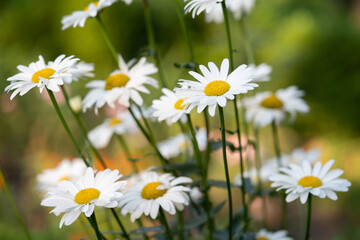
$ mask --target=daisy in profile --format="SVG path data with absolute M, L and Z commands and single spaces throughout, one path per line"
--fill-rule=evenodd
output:
M 184 80 L 180 80 L 179 84 L 183 88 L 177 88 L 176 91 L 179 97 L 185 99 L 183 104 L 189 104 L 189 107 L 186 112 L 189 113 L 193 108 L 197 106 L 197 112 L 200 113 L 207 107 L 210 115 L 214 116 L 217 105 L 224 108 L 226 105 L 227 99 L 233 100 L 235 96 L 242 93 L 246 93 L 259 85 L 253 83 L 249 83 L 251 80 L 251 72 L 246 65 L 241 65 L 228 75 L 229 67 L 229 59 L 223 59 L 220 69 L 212 62 L 208 62 L 209 69 L 202 65 L 199 66 L 200 69 L 203 75 L 192 71 L 188 73 L 199 81 Z
M 110 6 L 115 2 L 118 0 L 100 0 L 96 2 L 92 2 L 82 10 L 76 11 L 74 12 L 70 15 L 64 16 L 61 21 L 62 25 L 62 30 L 64 30 L 72 26 L 74 28 L 78 26 L 83 27 L 84 27 L 85 23 L 88 18 L 92 18 L 97 16 L 99 12 L 105 8 Z
M 64 78 L 73 76 L 68 71 L 79 59 L 75 58 L 71 56 L 65 58 L 65 55 L 61 55 L 56 58 L 54 62 L 51 61 L 46 64 L 43 57 L 40 55 L 38 61 L 31 63 L 27 66 L 20 65 L 16 68 L 21 72 L 7 79 L 11 83 L 5 89 L 6 93 L 7 92 L 14 90 L 10 98 L 11 100 L 18 94 L 21 96 L 27 93 L 31 89 L 35 87 L 39 88 L 41 93 L 45 87 L 50 90 L 54 92 L 60 91 L 59 85 L 62 85 L 64 82 Z
M 286 201 L 289 202 L 293 201 L 299 197 L 302 204 L 305 204 L 310 194 L 322 198 L 328 197 L 332 200 L 337 200 L 336 191 L 341 192 L 347 192 L 351 184 L 348 180 L 340 178 L 338 177 L 343 174 L 343 170 L 337 169 L 329 171 L 335 160 L 329 160 L 323 167 L 321 162 L 316 162 L 313 168 L 308 161 L 303 161 L 301 165 L 293 164 L 289 164 L 289 168 L 280 168 L 281 173 L 270 176 L 269 180 L 272 181 L 271 187 L 278 188 L 277 191 L 285 189 L 287 194 Z
M 153 117 L 157 118 L 158 121 L 168 120 L 167 121 L 168 124 L 176 122 L 180 119 L 182 122 L 186 122 L 185 109 L 186 105 L 182 103 L 184 103 L 184 99 L 178 97 L 175 92 L 165 88 L 163 88 L 162 91 L 165 94 L 159 98 L 161 99 L 154 100 L 152 104 L 152 108 L 156 111 L 153 112 Z
M 88 133 L 89 139 L 95 148 L 99 149 L 104 148 L 108 145 L 111 139 L 114 134 L 118 135 L 134 133 L 138 131 L 138 128 L 130 113 L 127 111 L 121 111 L 114 117 L 105 119 L 105 121 L 100 125 L 96 127 Z
M 67 72 L 71 74 L 71 76 L 67 76 L 63 79 L 65 83 L 69 84 L 73 81 L 78 81 L 79 79 L 93 77 L 95 76 L 93 72 L 94 70 L 94 64 L 90 63 L 88 63 L 81 61 L 83 62 L 79 62 L 73 65 Z
M 81 213 L 84 213 L 86 217 L 90 217 L 93 214 L 95 206 L 99 206 L 109 208 L 113 208 L 117 206 L 119 200 L 123 195 L 122 191 L 128 182 L 124 181 L 117 181 L 122 177 L 117 170 L 112 171 L 108 169 L 98 172 L 95 176 L 93 168 L 87 168 L 85 175 L 84 175 L 75 182 L 65 180 L 61 182 L 54 188 L 53 188 L 48 192 L 49 196 L 44 199 L 41 203 L 42 206 L 53 207 L 55 208 L 50 212 L 57 216 L 63 214 L 60 223 L 60 229 L 64 224 L 67 226 L 73 223 L 78 218 Z
M 80 177 L 83 176 L 87 168 L 85 164 L 82 159 L 78 158 L 76 158 L 71 161 L 68 159 L 63 159 L 57 167 L 52 169 L 45 169 L 42 173 L 37 175 L 37 180 L 39 189 L 44 190 L 46 190 L 52 187 L 54 187 L 60 182 L 64 180 L 75 181 Z
M 86 111 L 88 108 L 95 107 L 95 112 L 106 104 L 113 108 L 114 108 L 116 102 L 126 107 L 130 107 L 130 101 L 134 101 L 136 104 L 141 105 L 144 103 L 140 93 L 151 93 L 146 89 L 145 84 L 154 86 L 152 87 L 157 87 L 157 81 L 148 75 L 156 73 L 158 71 L 154 64 L 146 62 L 145 56 L 135 63 L 136 60 L 132 60 L 127 64 L 119 53 L 118 57 L 119 59 L 119 69 L 113 72 L 104 80 L 96 80 L 88 83 L 86 86 L 91 89 L 85 97 L 83 101 L 83 111 Z
M 253 72 L 252 74 L 252 78 L 254 82 L 263 82 L 270 81 L 270 75 L 272 71 L 272 67 L 265 63 L 263 63 L 259 65 L 250 64 L 249 67 Z
M 292 240 L 293 238 L 287 236 L 287 234 L 288 234 L 286 230 L 282 230 L 274 232 L 271 232 L 264 229 L 261 229 L 260 231 L 256 233 L 255 239 L 258 240 Z
M 256 127 L 263 127 L 270 124 L 274 121 L 278 124 L 282 122 L 286 119 L 288 113 L 290 116 L 290 120 L 294 120 L 296 116 L 296 113 L 305 113 L 309 112 L 309 107 L 305 101 L 300 97 L 304 96 L 304 92 L 300 90 L 295 86 L 291 86 L 286 89 L 278 89 L 275 93 L 269 92 L 264 92 L 256 94 L 254 97 L 247 98 L 245 101 L 246 113 L 246 121 L 252 121 Z
M 209 13 L 216 7 L 218 3 L 221 3 L 221 0 L 189 0 L 185 6 L 185 14 L 192 12 L 192 17 L 195 18 L 195 16 L 201 14 L 204 10 L 207 14 Z
M 183 184 L 187 184 L 192 182 L 191 178 L 180 176 L 182 177 L 175 177 L 168 173 L 164 174 L 160 174 L 153 171 L 146 171 L 139 174 L 139 179 L 124 195 L 119 201 L 119 207 L 122 207 L 122 214 L 125 215 L 130 212 L 132 222 L 141 217 L 142 215 L 149 216 L 153 219 L 157 218 L 160 208 L 173 215 L 176 213 L 176 210 L 182 211 L 185 205 L 189 205 L 189 198 L 188 193 L 192 190 L 188 187 L 183 186 Z

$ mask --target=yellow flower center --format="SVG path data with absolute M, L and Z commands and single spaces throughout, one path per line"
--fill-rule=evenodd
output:
M 205 95 L 208 96 L 220 96 L 226 93 L 230 89 L 230 85 L 225 81 L 220 80 L 216 80 L 214 81 L 213 81 L 208 84 L 207 85 L 204 90 Z
M 117 124 L 121 123 L 121 120 L 115 117 L 114 117 L 110 119 L 109 124 L 111 126 L 117 125 Z
M 272 95 L 265 99 L 261 102 L 261 106 L 265 107 L 266 108 L 275 109 L 279 109 L 283 107 L 283 103 L 277 96 L 273 94 L 274 95 Z
M 49 79 L 50 79 L 50 78 L 56 71 L 54 69 L 50 68 L 45 68 L 43 69 L 38 71 L 34 73 L 31 79 L 32 82 L 37 83 L 40 81 L 40 77 L 42 78 Z
M 152 200 L 150 199 L 155 199 L 164 195 L 167 191 L 167 189 L 156 189 L 159 187 L 157 186 L 164 185 L 160 182 L 151 182 L 144 186 L 143 190 L 142 188 L 141 196 L 143 199 Z
M 266 237 L 260 236 L 255 239 L 257 240 L 270 240 Z
M 99 2 L 98 1 L 96 2 L 92 3 L 96 6 L 98 6 Z M 89 10 L 88 6 L 84 8 L 84 11 L 88 11 Z
M 88 189 L 84 189 L 78 192 L 75 197 L 75 202 L 78 204 L 87 204 L 91 202 L 92 200 L 96 199 L 100 196 L 100 192 L 97 189 L 93 188 L 86 188 Z
M 124 87 L 130 79 L 127 75 L 120 73 L 109 76 L 106 80 L 106 84 L 105 89 L 107 90 L 111 90 L 112 88 L 119 87 Z
M 61 179 L 60 177 L 58 181 L 60 182 L 64 180 L 70 180 L 70 176 L 69 175 L 65 175 L 61 177 Z
M 179 101 L 178 99 L 174 105 L 174 108 L 178 110 L 183 110 L 185 107 L 185 105 L 183 105 L 184 99 L 179 99 Z
M 304 187 L 312 187 L 314 188 L 322 186 L 322 182 L 319 178 L 312 176 L 306 176 L 302 178 L 298 181 L 298 184 Z

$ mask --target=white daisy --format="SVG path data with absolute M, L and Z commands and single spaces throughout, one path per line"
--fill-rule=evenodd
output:
M 278 124 L 285 120 L 288 113 L 290 114 L 290 119 L 292 122 L 295 118 L 297 112 L 301 113 L 305 113 L 309 112 L 309 107 L 305 101 L 300 97 L 304 96 L 304 92 L 300 90 L 295 86 L 291 86 L 286 89 L 281 89 L 277 90 L 275 94 L 270 92 L 264 92 L 256 94 L 254 97 L 250 97 L 245 100 L 246 114 L 246 121 L 252 121 L 256 127 L 263 127 L 273 122 L 274 121 L 278 123 Z
M 184 99 L 180 98 L 172 91 L 168 89 L 164 88 L 163 87 L 162 91 L 165 95 L 161 96 L 159 100 L 154 100 L 152 104 L 152 108 L 156 111 L 153 112 L 153 117 L 157 118 L 159 122 L 160 121 L 167 120 L 168 124 L 172 123 L 177 122 L 180 118 L 182 122 L 186 122 L 185 110 Z
M 285 174 L 275 174 L 270 176 L 269 180 L 272 181 L 271 187 L 278 187 L 277 191 L 282 189 L 286 189 L 286 195 L 287 193 L 286 201 L 289 202 L 293 201 L 299 197 L 302 204 L 304 204 L 307 200 L 309 194 L 323 198 L 328 197 L 333 200 L 338 200 L 335 191 L 346 192 L 351 185 L 351 184 L 348 180 L 339 178 L 338 177 L 343 174 L 343 170 L 337 169 L 328 172 L 335 160 L 329 160 L 323 167 L 321 162 L 316 162 L 313 169 L 308 161 L 303 161 L 301 166 L 294 164 L 289 164 L 289 168 L 280 168 L 280 172 Z
M 75 64 L 67 71 L 67 72 L 71 74 L 71 76 L 64 77 L 63 79 L 65 83 L 69 84 L 73 81 L 77 81 L 82 78 L 93 77 L 95 76 L 93 72 L 91 71 L 94 71 L 94 65 L 93 63 L 79 62 Z
M 85 23 L 88 18 L 96 17 L 100 11 L 107 7 L 111 6 L 113 3 L 117 1 L 118 0 L 100 0 L 96 2 L 92 2 L 86 7 L 82 10 L 73 12 L 71 15 L 64 16 L 61 21 L 62 25 L 62 30 L 64 30 L 72 26 L 74 28 L 78 26 L 83 27 L 84 27 Z
M 272 71 L 272 67 L 266 64 L 267 63 L 262 63 L 262 64 L 255 66 L 257 65 L 251 64 L 250 63 L 249 68 L 252 69 L 253 73 L 252 74 L 252 78 L 254 82 L 262 82 L 269 81 L 270 79 L 270 75 Z
M 192 200 L 196 203 L 200 203 L 202 198 L 203 198 L 203 194 L 204 195 L 199 188 L 200 187 L 192 187 L 190 192 L 189 194 Z
M 109 144 L 111 138 L 114 134 L 118 135 L 134 133 L 138 131 L 138 128 L 130 113 L 127 111 L 121 111 L 114 117 L 105 119 L 105 121 L 100 125 L 94 128 L 93 130 L 89 131 L 88 135 L 89 139 L 95 148 L 99 149 L 104 148 Z
M 95 177 L 93 168 L 87 168 L 86 173 L 79 179 L 75 182 L 65 181 L 60 182 L 55 188 L 51 189 L 48 193 L 50 196 L 46 197 L 41 203 L 42 206 L 55 207 L 51 212 L 58 216 L 63 213 L 64 213 L 60 222 L 60 229 L 64 223 L 67 226 L 73 223 L 83 211 L 86 217 L 90 217 L 94 211 L 95 206 L 107 207 L 108 208 L 113 208 L 118 205 L 118 201 L 124 195 L 119 191 L 122 191 L 126 185 L 127 181 L 117 181 L 122 177 L 117 170 L 112 171 L 108 169 L 98 172 Z
M 189 113 L 196 105 L 198 113 L 202 112 L 207 106 L 210 115 L 214 117 L 217 104 L 218 105 L 224 108 L 228 99 L 233 100 L 235 95 L 248 92 L 258 86 L 256 83 L 249 83 L 252 79 L 250 78 L 251 72 L 246 65 L 241 65 L 228 75 L 229 67 L 229 59 L 223 59 L 220 70 L 217 67 L 213 62 L 208 62 L 209 69 L 202 65 L 199 66 L 203 76 L 195 72 L 191 71 L 188 73 L 199 81 L 181 80 L 179 84 L 184 88 L 176 89 L 176 91 L 180 97 L 185 99 L 183 104 L 189 104 L 189 107 L 186 112 Z
M 45 169 L 42 173 L 37 175 L 37 180 L 39 189 L 44 190 L 46 190 L 51 187 L 55 187 L 58 183 L 64 180 L 76 181 L 76 180 L 84 174 L 87 168 L 85 164 L 82 159 L 78 158 L 76 158 L 71 161 L 68 159 L 63 159 L 57 167 L 52 169 Z
M 82 101 L 81 96 L 77 95 L 78 96 L 75 96 L 69 99 L 69 103 L 71 108 L 74 112 L 79 113 L 82 109 Z
M 287 236 L 287 234 L 288 234 L 286 230 L 282 230 L 274 232 L 270 232 L 264 229 L 261 229 L 260 231 L 256 233 L 256 240 L 292 240 L 293 238 Z
M 83 111 L 86 111 L 89 107 L 95 106 L 95 112 L 106 104 L 113 108 L 115 103 L 116 102 L 126 107 L 130 107 L 130 101 L 134 101 L 137 105 L 143 105 L 143 100 L 139 92 L 144 93 L 150 93 L 143 85 L 148 84 L 157 87 L 157 81 L 148 75 L 154 74 L 158 71 L 154 64 L 146 62 L 146 58 L 142 57 L 136 64 L 134 59 L 127 64 L 119 53 L 119 70 L 112 72 L 106 80 L 96 80 L 85 85 L 91 89 L 84 99 L 83 102 Z
M 195 18 L 195 16 L 200 14 L 204 11 L 207 13 L 209 13 L 215 8 L 218 3 L 221 3 L 222 0 L 190 0 L 186 5 L 184 9 L 185 9 L 185 14 L 191 12 L 192 12 L 192 17 Z
M 11 84 L 5 88 L 6 93 L 7 92 L 14 90 L 10 98 L 11 100 L 18 94 L 21 96 L 28 92 L 31 88 L 38 87 L 41 93 L 45 87 L 54 92 L 60 91 L 59 85 L 61 85 L 65 82 L 62 80 L 66 77 L 71 77 L 71 73 L 66 72 L 80 59 L 74 58 L 71 56 L 65 58 L 65 55 L 61 55 L 56 58 L 54 62 L 48 62 L 48 64 L 45 63 L 44 59 L 40 54 L 38 62 L 30 63 L 28 67 L 21 65 L 17 66 L 19 73 L 7 79 Z
M 190 192 L 190 188 L 183 186 L 183 184 L 192 183 L 191 179 L 187 177 L 175 177 L 168 173 L 164 174 L 159 174 L 152 171 L 147 171 L 139 174 L 139 181 L 132 186 L 119 201 L 119 207 L 122 207 L 122 214 L 125 215 L 130 212 L 132 222 L 141 217 L 142 214 L 149 216 L 153 219 L 157 217 L 160 207 L 167 212 L 173 215 L 176 213 L 176 209 L 182 211 L 184 206 L 189 204 L 189 199 L 188 192 Z

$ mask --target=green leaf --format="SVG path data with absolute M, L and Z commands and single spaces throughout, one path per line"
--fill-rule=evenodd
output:
M 126 158 L 128 161 L 133 162 L 138 162 L 143 159 L 141 158 Z
M 176 170 L 184 173 L 188 173 L 192 172 L 199 173 L 201 172 L 201 170 L 197 165 L 197 163 L 193 162 L 185 162 L 187 163 L 179 164 L 167 164 L 162 167 L 161 168 L 165 170 Z
M 157 226 L 153 227 L 140 227 L 131 231 L 130 234 L 145 234 L 151 232 L 160 232 L 164 231 L 164 227 L 162 226 Z
M 175 63 L 174 62 L 174 66 L 177 68 L 180 68 L 193 70 L 197 68 L 198 64 L 195 62 L 188 62 L 183 64 Z
M 216 141 L 212 139 L 210 140 L 211 150 L 211 151 L 215 151 L 221 148 L 222 147 L 222 143 L 221 140 Z
M 236 129 L 232 131 L 230 130 L 226 130 L 227 133 L 231 135 L 233 135 L 237 133 L 238 129 Z
M 221 188 L 225 188 L 225 189 L 227 188 L 227 184 L 226 181 L 220 180 L 215 180 L 212 179 L 208 180 L 209 185 L 212 186 Z M 230 183 L 230 187 L 239 187 L 235 185 Z

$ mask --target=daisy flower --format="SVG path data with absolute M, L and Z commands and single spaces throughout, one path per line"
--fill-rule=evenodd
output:
M 137 132 L 138 128 L 130 113 L 127 111 L 122 111 L 117 114 L 116 117 L 108 118 L 100 125 L 94 128 L 93 130 L 89 131 L 88 135 L 89 139 L 95 148 L 99 149 L 104 148 L 108 145 L 111 139 L 114 134 L 119 135 L 133 133 Z
M 37 180 L 39 189 L 43 190 L 47 189 L 51 187 L 55 187 L 58 183 L 64 180 L 76 181 L 74 180 L 76 180 L 84 174 L 87 168 L 87 167 L 83 161 L 83 160 L 79 158 L 76 158 L 71 161 L 68 159 L 63 159 L 57 167 L 52 169 L 45 169 L 42 173 L 37 175 Z
M 74 112 L 79 113 L 82 109 L 82 101 L 81 96 L 77 95 L 78 96 L 75 96 L 69 99 L 69 103 L 71 108 Z
M 221 0 L 190 0 L 186 5 L 184 9 L 185 9 L 185 14 L 192 12 L 192 17 L 195 18 L 195 16 L 200 14 L 204 11 L 206 12 L 204 13 L 209 13 L 216 7 L 218 3 L 221 3 Z
M 162 91 L 165 94 L 159 98 L 161 99 L 155 100 L 154 100 L 152 104 L 152 108 L 155 110 L 153 114 L 153 117 L 157 118 L 159 122 L 160 121 L 167 120 L 168 123 L 172 123 L 177 122 L 180 118 L 182 122 L 186 122 L 185 112 L 185 108 L 184 99 L 178 97 L 175 92 L 165 88 L 163 88 Z
M 73 81 L 77 81 L 82 78 L 93 77 L 95 76 L 93 72 L 91 71 L 94 71 L 94 65 L 93 63 L 79 62 L 75 64 L 72 67 L 66 71 L 71 74 L 71 76 L 67 76 L 63 79 L 65 83 L 69 84 Z
M 264 229 L 261 229 L 260 231 L 256 233 L 256 237 L 255 235 L 256 240 L 292 240 L 293 238 L 287 236 L 287 234 L 288 234 L 286 230 L 282 230 L 274 232 L 270 232 Z
M 157 87 L 157 81 L 148 75 L 154 74 L 158 71 L 154 64 L 146 62 L 146 58 L 144 57 L 140 59 L 136 64 L 134 59 L 127 63 L 124 60 L 120 54 L 118 55 L 119 61 L 119 69 L 111 73 L 106 80 L 96 80 L 85 85 L 91 89 L 84 99 L 83 102 L 83 111 L 86 111 L 89 107 L 95 106 L 95 112 L 106 104 L 113 108 L 115 103 L 116 102 L 126 107 L 130 107 L 130 101 L 134 101 L 137 105 L 143 105 L 143 100 L 139 92 L 144 93 L 151 93 L 143 86 L 146 84 Z
M 323 198 L 328 197 L 332 200 L 338 200 L 335 191 L 343 192 L 347 192 L 351 184 L 348 180 L 340 178 L 338 177 L 343 174 L 343 170 L 337 169 L 329 171 L 335 160 L 329 160 L 323 167 L 321 162 L 316 162 L 313 169 L 308 161 L 303 161 L 302 165 L 290 164 L 288 168 L 280 168 L 280 172 L 285 174 L 275 174 L 270 176 L 269 180 L 272 181 L 271 187 L 278 187 L 277 191 L 282 189 L 286 189 L 286 195 L 287 193 L 286 201 L 289 202 L 293 201 L 299 197 L 302 204 L 303 204 L 307 201 L 309 194 Z
M 160 207 L 167 212 L 173 215 L 176 213 L 176 209 L 182 211 L 185 205 L 189 205 L 189 198 L 188 193 L 191 189 L 182 185 L 193 182 L 190 178 L 181 176 L 182 177 L 175 177 L 168 173 L 164 174 L 159 174 L 152 171 L 146 171 L 139 174 L 139 181 L 130 188 L 119 201 L 119 207 L 122 207 L 122 214 L 125 215 L 130 212 L 132 223 L 143 215 L 150 216 L 154 220 L 158 215 L 159 209 Z
M 96 2 L 92 2 L 86 7 L 82 10 L 73 12 L 71 15 L 64 16 L 61 21 L 62 25 L 62 30 L 64 30 L 72 26 L 74 28 L 78 26 L 83 27 L 84 27 L 85 23 L 88 18 L 96 17 L 100 11 L 107 7 L 111 6 L 113 3 L 117 1 L 118 0 L 100 0 Z
M 228 75 L 229 67 L 229 59 L 224 59 L 219 70 L 213 62 L 208 62 L 209 69 L 202 65 L 199 66 L 203 76 L 198 73 L 190 71 L 189 74 L 199 81 L 181 80 L 179 84 L 184 88 L 177 88 L 176 91 L 181 98 L 185 99 L 183 104 L 189 104 L 189 107 L 186 112 L 189 113 L 197 105 L 197 112 L 200 113 L 207 107 L 210 115 L 213 116 L 215 115 L 216 106 L 225 107 L 227 99 L 233 100 L 235 95 L 248 92 L 258 86 L 256 83 L 249 83 L 251 80 L 251 72 L 246 65 L 241 65 Z
M 119 191 L 123 190 L 127 183 L 126 181 L 117 181 L 122 177 L 117 170 L 112 171 L 108 169 L 98 172 L 95 176 L 93 168 L 87 168 L 86 173 L 81 178 L 74 182 L 64 180 L 58 184 L 57 187 L 53 188 L 48 192 L 49 196 L 44 199 L 41 203 L 42 206 L 53 207 L 55 208 L 50 212 L 57 216 L 63 213 L 60 223 L 60 229 L 64 224 L 67 226 L 73 223 L 83 211 L 86 217 L 90 217 L 94 211 L 95 206 L 99 206 L 109 208 L 113 208 L 117 206 L 119 200 L 124 195 Z
M 290 119 L 292 122 L 295 118 L 297 112 L 301 113 L 305 113 L 309 112 L 309 107 L 305 101 L 300 97 L 304 96 L 304 92 L 300 90 L 295 86 L 291 86 L 286 89 L 278 89 L 275 93 L 269 92 L 264 92 L 256 94 L 254 97 L 247 98 L 245 101 L 246 113 L 246 121 L 252 121 L 256 127 L 263 127 L 275 121 L 275 122 L 280 123 L 285 120 L 288 113 L 290 114 Z
M 61 55 L 56 58 L 54 62 L 51 61 L 46 64 L 43 57 L 40 55 L 38 61 L 31 63 L 27 66 L 20 65 L 16 68 L 21 72 L 17 74 L 7 79 L 7 80 L 11 82 L 5 89 L 6 93 L 7 92 L 14 90 L 10 98 L 11 100 L 18 94 L 21 96 L 27 93 L 31 89 L 35 87 L 39 88 L 41 93 L 45 87 L 50 90 L 54 92 L 60 91 L 59 85 L 63 85 L 65 77 L 72 77 L 71 73 L 66 72 L 80 59 L 74 58 L 71 56 L 65 58 L 65 55 Z
M 272 67 L 266 64 L 267 63 L 262 63 L 262 64 L 255 66 L 257 65 L 251 64 L 250 63 L 249 68 L 252 69 L 253 73 L 252 74 L 252 78 L 254 82 L 262 82 L 269 81 L 270 79 L 270 75 L 272 71 Z

